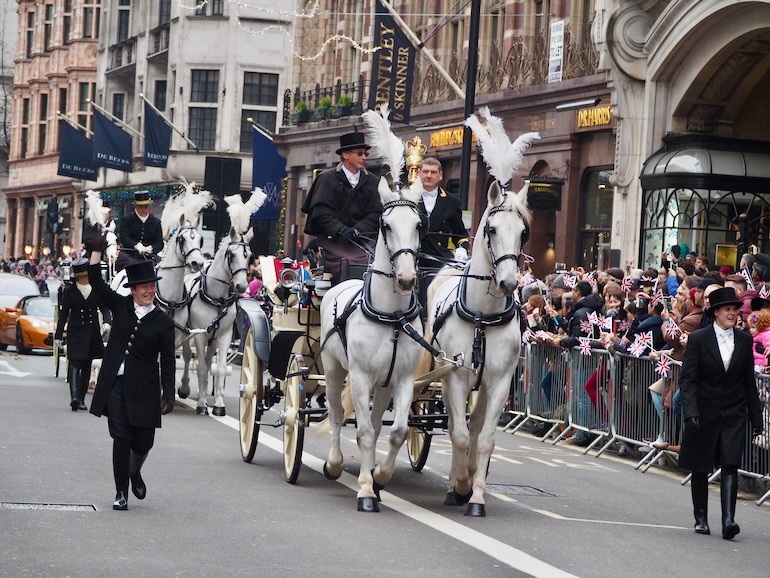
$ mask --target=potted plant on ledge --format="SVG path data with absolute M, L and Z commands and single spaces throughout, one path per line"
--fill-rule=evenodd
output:
M 351 97 L 347 95 L 342 95 L 338 100 L 335 107 L 334 112 L 334 117 L 337 118 L 351 116 L 353 101 Z
M 324 120 L 328 117 L 331 116 L 331 112 L 333 107 L 332 100 L 330 96 L 325 96 L 320 99 L 312 117 L 312 121 L 319 121 Z
M 295 124 L 301 124 L 309 122 L 313 111 L 308 109 L 307 105 L 303 101 L 299 101 L 295 103 L 294 110 L 292 114 L 292 119 Z

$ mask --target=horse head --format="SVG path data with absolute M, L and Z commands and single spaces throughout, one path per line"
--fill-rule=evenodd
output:
M 427 233 L 427 220 L 418 207 L 421 192 L 420 185 L 398 191 L 391 190 L 385 179 L 381 178 L 379 186 L 380 197 L 383 205 L 383 212 L 380 219 L 378 243 L 375 255 L 375 269 L 386 265 L 377 263 L 380 255 L 387 255 L 390 267 L 390 273 L 393 277 L 395 291 L 400 294 L 409 294 L 414 288 L 417 276 L 417 253 L 422 237 Z
M 182 215 L 179 219 L 179 225 L 176 232 L 175 249 L 178 253 L 180 260 L 188 266 L 192 272 L 197 272 L 201 270 L 204 264 L 204 258 L 202 252 L 203 238 L 198 228 L 199 218 L 195 222 L 191 222 Z
M 250 231 L 244 234 L 239 233 L 234 227 L 231 227 L 225 251 L 225 258 L 227 267 L 230 273 L 235 291 L 239 294 L 245 292 L 248 288 L 248 279 L 247 274 L 251 253 L 249 245 L 250 240 L 253 233 Z
M 529 223 L 531 215 L 527 205 L 528 183 L 517 193 L 505 191 L 495 180 L 490 186 L 488 192 L 488 206 L 482 218 L 482 238 L 485 251 L 476 246 L 471 260 L 483 260 L 485 266 L 489 267 L 491 282 L 497 292 L 508 297 L 515 291 L 518 283 L 518 271 L 528 257 L 521 251 L 529 236 Z

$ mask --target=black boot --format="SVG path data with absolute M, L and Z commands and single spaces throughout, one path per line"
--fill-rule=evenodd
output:
M 118 510 L 127 510 L 127 500 L 129 480 L 130 447 L 129 443 L 117 440 L 113 440 L 113 470 L 116 489 L 116 497 L 113 505 L 113 509 Z
M 79 368 L 73 364 L 70 364 L 69 371 L 69 387 L 71 395 L 71 400 L 70 405 L 72 411 L 77 411 L 79 408 L 78 391 L 78 387 L 80 372 Z
M 708 475 L 701 473 L 693 473 L 691 480 L 691 490 L 695 521 L 694 529 L 696 533 L 703 534 L 710 534 L 710 530 L 707 519 L 708 513 Z
M 724 539 L 730 540 L 740 533 L 740 526 L 734 521 L 735 516 L 737 496 L 737 473 L 731 473 L 725 474 L 723 470 L 721 477 L 721 493 L 722 515 L 722 535 Z
M 130 465 L 129 472 L 133 495 L 134 494 L 139 501 L 146 497 L 146 486 L 141 476 L 140 470 L 147 457 L 147 453 L 141 455 L 135 453 L 132 449 L 130 456 Z
M 78 409 L 82 410 L 86 410 L 88 409 L 84 402 L 85 396 L 88 390 L 90 375 L 90 364 L 88 364 L 80 370 L 77 395 L 78 405 Z

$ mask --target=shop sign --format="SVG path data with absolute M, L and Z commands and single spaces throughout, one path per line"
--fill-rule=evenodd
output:
M 528 193 L 528 206 L 531 210 L 544 211 L 557 211 L 561 210 L 561 196 L 563 183 L 563 179 L 556 179 L 538 178 L 536 179 L 528 179 L 529 188 Z
M 613 120 L 612 105 L 596 107 L 577 110 L 577 129 L 584 129 L 610 126 Z
M 463 141 L 464 127 L 460 126 L 456 128 L 451 128 L 435 131 L 430 134 L 430 143 L 429 148 L 454 147 L 462 146 Z M 476 139 L 475 134 L 472 133 L 472 142 L 475 143 Z

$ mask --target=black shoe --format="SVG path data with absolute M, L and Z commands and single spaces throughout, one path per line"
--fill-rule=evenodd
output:
M 78 409 L 80 410 L 87 411 L 88 409 L 86 405 L 85 405 L 83 401 L 79 401 L 78 404 Z
M 699 534 L 710 535 L 710 530 L 707 520 L 707 515 L 705 510 L 697 510 L 695 513 L 695 520 L 694 531 Z
M 139 455 L 132 451 L 131 450 L 130 461 L 130 466 L 129 473 L 131 484 L 132 492 L 138 500 L 142 500 L 146 497 L 147 489 L 140 472 L 142 466 L 148 454 Z
M 113 504 L 113 510 L 127 510 L 127 499 L 125 493 L 121 491 L 117 492 L 115 500 Z
M 76 411 L 79 409 L 79 405 L 80 403 L 78 400 L 74 399 L 73 399 L 70 404 L 71 408 L 72 411 Z

